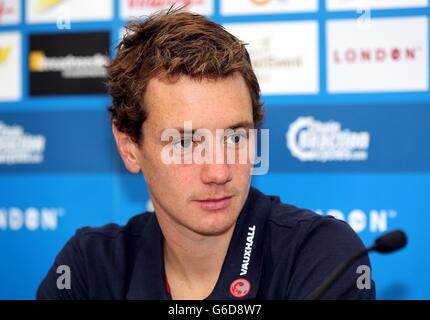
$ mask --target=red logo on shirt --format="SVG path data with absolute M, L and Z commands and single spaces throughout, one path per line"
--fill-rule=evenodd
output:
M 251 286 L 250 282 L 246 279 L 242 278 L 240 278 L 233 281 L 230 286 L 230 292 L 233 296 L 237 298 L 241 298 L 245 296 L 250 292 Z

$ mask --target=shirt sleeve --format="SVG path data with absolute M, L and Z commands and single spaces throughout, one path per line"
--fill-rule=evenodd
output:
M 79 246 L 79 238 L 80 230 L 78 230 L 74 236 L 69 240 L 57 256 L 52 266 L 38 288 L 36 295 L 36 299 L 41 300 L 56 300 L 79 299 L 87 299 L 88 295 L 87 284 L 85 272 L 85 263 L 82 252 Z M 70 286 L 69 286 L 66 279 L 70 275 Z
M 347 259 L 353 254 L 365 248 L 358 236 L 347 223 L 330 217 L 319 217 L 312 222 L 309 226 L 302 225 L 300 227 L 305 234 L 304 239 L 298 249 L 295 262 L 293 266 L 292 273 L 285 292 L 285 299 L 304 299 L 325 280 L 328 275 L 341 263 Z M 352 264 L 352 266 L 345 270 L 341 275 L 328 289 L 321 297 L 321 299 L 334 300 L 356 300 L 375 299 L 375 284 L 373 280 L 367 281 L 370 286 L 363 286 L 363 279 L 364 270 L 371 270 L 370 260 L 367 254 Z

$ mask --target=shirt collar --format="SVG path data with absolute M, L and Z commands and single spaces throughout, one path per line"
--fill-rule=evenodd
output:
M 246 201 L 239 215 L 218 280 L 212 292 L 206 299 L 234 300 L 241 299 L 254 299 L 258 292 L 263 263 L 264 250 L 265 226 L 270 209 L 270 202 L 267 197 L 257 190 L 251 187 Z M 164 269 L 163 246 L 163 236 L 155 215 L 152 212 L 142 233 L 142 246 L 139 252 L 130 280 L 130 284 L 126 299 L 171 299 L 170 295 L 166 291 L 166 285 Z
M 136 299 L 155 300 L 164 300 L 170 298 L 166 291 L 166 283 L 164 275 L 163 241 L 163 236 L 156 217 L 154 213 L 148 213 L 150 216 L 142 232 L 141 248 L 138 253 L 134 267 L 130 279 L 130 285 L 125 299 L 138 300 Z

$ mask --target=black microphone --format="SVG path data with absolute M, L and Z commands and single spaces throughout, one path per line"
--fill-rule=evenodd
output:
M 407 243 L 407 237 L 405 233 L 401 230 L 395 230 L 379 237 L 375 241 L 373 245 L 360 251 L 355 253 L 336 267 L 324 281 L 324 282 L 308 295 L 304 300 L 318 300 L 327 289 L 333 284 L 335 280 L 339 278 L 342 273 L 355 261 L 359 258 L 370 252 L 374 251 L 385 254 L 393 252 L 404 247 Z

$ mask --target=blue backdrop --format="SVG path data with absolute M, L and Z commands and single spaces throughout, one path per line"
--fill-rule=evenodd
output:
M 331 89 L 329 73 L 334 61 L 329 46 L 342 46 L 328 36 L 327 21 L 363 19 L 363 9 L 331 10 L 328 3 L 335 5 L 336 1 L 315 1 L 316 9 L 275 10 L 290 1 L 247 1 L 255 6 L 252 12 L 226 14 L 229 8 L 219 0 L 209 4 L 209 18 L 231 27 L 249 24 L 315 22 L 317 26 L 316 46 L 318 51 L 314 74 L 317 78 L 317 90 L 270 93 L 270 82 L 263 89 L 267 116 L 264 127 L 270 129 L 270 169 L 266 175 L 254 176 L 252 183 L 266 193 L 279 195 L 283 201 L 346 219 L 367 245 L 380 234 L 398 228 L 404 229 L 409 235 L 409 246 L 400 252 L 386 256 L 371 255 L 378 299 L 430 299 L 429 246 L 430 242 L 428 202 L 430 198 L 430 97 L 428 78 L 429 7 L 427 1 L 414 1 L 417 5 L 374 8 L 368 11 L 373 22 L 401 18 L 407 22 L 418 16 L 428 23 L 417 33 L 425 36 L 416 53 L 413 63 L 421 63 L 421 76 L 408 72 L 409 60 L 398 58 L 389 44 L 383 43 L 379 46 L 400 64 L 405 63 L 405 69 L 387 68 L 393 73 L 386 76 L 410 83 L 423 76 L 424 81 L 416 89 L 399 84 L 396 88 L 336 91 Z M 12 77 L 10 70 L 20 70 L 17 94 L 8 96 L 12 89 L 0 92 L 0 299 L 33 299 L 38 285 L 52 263 L 55 256 L 78 227 L 97 226 L 111 222 L 124 223 L 132 216 L 150 208 L 148 193 L 141 175 L 134 176 L 126 172 L 118 156 L 112 139 L 107 111 L 111 99 L 105 94 L 68 94 L 30 95 L 31 82 L 29 69 L 30 35 L 95 32 L 106 31 L 110 34 L 110 55 L 114 54 L 126 17 L 120 12 L 125 5 L 131 6 L 133 1 L 104 1 L 112 6 L 112 16 L 75 19 L 72 12 L 69 27 L 59 27 L 58 21 L 33 21 L 28 12 L 29 6 L 38 1 L 0 1 L 3 12 L 12 16 L 12 22 L 0 20 L 0 86 L 5 86 Z M 360 40 L 351 36 L 351 45 L 343 57 L 351 64 L 356 63 L 367 44 L 355 44 Z M 340 82 L 371 81 L 373 74 L 352 74 Z M 18 69 L 8 69 L 8 59 L 13 59 L 10 48 L 20 50 Z M 389 58 L 373 59 L 363 68 L 379 68 Z M 8 34 L 19 34 L 18 45 L 8 43 Z M 296 155 L 295 150 L 312 153 L 308 161 Z M 40 1 L 36 4 L 43 10 L 48 1 Z M 151 7 L 151 1 L 140 1 L 141 5 Z M 340 160 L 337 151 L 350 156 Z M 303 123 L 294 136 L 292 128 Z M 274 7 L 273 12 L 263 9 L 264 5 Z M 19 10 L 14 21 L 12 10 Z M 166 7 L 170 1 L 159 1 Z M 303 77 L 309 77 L 309 73 L 303 72 Z M 408 35 L 414 40 L 415 32 Z M 362 154 L 356 160 L 354 154 Z M 303 63 L 307 61 L 304 52 Z M 405 46 L 399 43 L 400 50 Z

